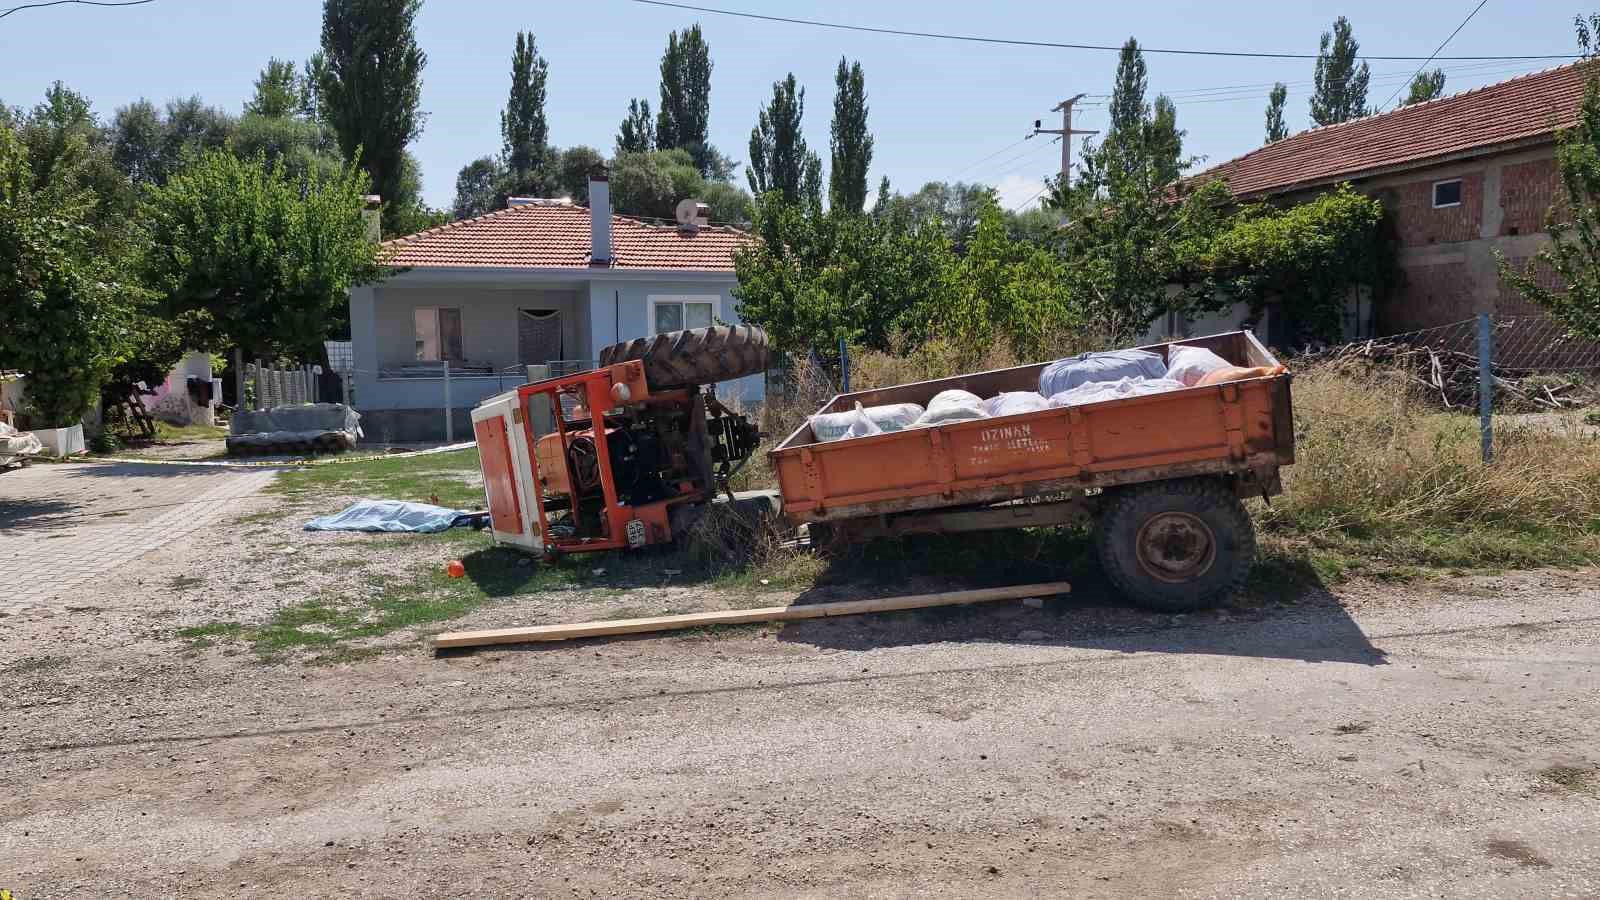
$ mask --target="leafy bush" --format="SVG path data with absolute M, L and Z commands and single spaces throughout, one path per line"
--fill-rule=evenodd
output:
M 28 373 L 28 400 L 43 427 L 63 427 L 78 423 L 96 399 L 101 385 L 118 359 L 132 307 L 128 298 L 137 288 L 121 283 L 108 257 L 98 251 L 95 232 L 86 219 L 93 206 L 92 195 L 77 193 L 66 196 L 38 192 L 22 146 L 10 129 L 0 124 L 0 323 L 0 359 Z

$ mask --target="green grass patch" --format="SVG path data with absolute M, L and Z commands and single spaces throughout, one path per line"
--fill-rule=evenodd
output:
M 264 622 L 251 624 L 227 621 L 180 629 L 175 633 L 193 649 L 202 649 L 224 640 L 246 643 L 261 662 L 273 662 L 292 655 L 311 654 L 310 662 L 349 661 L 383 649 L 351 644 L 402 632 L 426 632 L 430 626 L 456 619 L 500 598 L 569 586 L 582 580 L 576 566 L 540 566 L 518 551 L 487 546 L 485 537 L 466 532 L 480 543 L 477 549 L 460 555 L 467 572 L 464 578 L 449 578 L 442 563 L 431 562 L 417 566 L 406 578 L 366 573 L 353 580 L 358 588 L 345 593 L 334 593 L 280 608 Z
M 228 429 L 224 426 L 211 426 L 199 425 L 177 426 L 158 420 L 156 424 L 157 440 L 167 442 L 180 442 L 210 440 L 222 440 L 227 437 Z
M 480 465 L 476 447 L 460 451 L 389 459 L 379 458 L 350 462 L 336 461 L 293 469 L 280 475 L 267 489 L 271 493 L 294 498 L 309 499 L 326 496 L 351 496 L 430 503 L 435 496 L 439 505 L 453 508 L 476 509 L 484 506 L 484 493 L 479 479 Z

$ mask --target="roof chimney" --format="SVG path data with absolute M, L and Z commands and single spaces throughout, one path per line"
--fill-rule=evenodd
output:
M 362 216 L 368 239 L 374 243 L 379 243 L 382 237 L 381 232 L 381 196 L 374 194 L 369 194 L 363 196 L 363 205 Z
M 608 171 L 602 162 L 589 171 L 589 204 L 591 215 L 591 267 L 610 267 L 613 261 L 612 242 L 612 212 L 609 194 Z

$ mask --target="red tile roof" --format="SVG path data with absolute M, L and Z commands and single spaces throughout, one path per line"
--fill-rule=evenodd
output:
M 1193 176 L 1194 180 L 1224 179 L 1235 197 L 1259 197 L 1337 181 L 1357 179 L 1376 170 L 1413 166 L 1474 150 L 1549 138 L 1556 127 L 1572 124 L 1583 96 L 1587 64 L 1580 62 L 1523 76 L 1432 101 L 1401 107 L 1391 112 L 1301 132 Z
M 590 269 L 591 215 L 587 207 L 523 204 L 385 242 L 381 247 L 386 264 L 398 267 Z M 712 226 L 690 235 L 673 226 L 651 226 L 633 218 L 613 216 L 613 268 L 732 272 L 734 251 L 753 239 L 746 233 L 732 227 Z

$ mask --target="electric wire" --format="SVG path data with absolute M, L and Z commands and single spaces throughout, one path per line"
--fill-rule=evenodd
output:
M 154 2 L 154 0 L 120 0 L 116 3 L 109 0 L 48 0 L 48 2 L 29 3 L 10 8 L 0 12 L 0 20 L 16 12 L 26 10 L 72 4 L 105 7 L 114 7 L 135 6 Z
M 1433 54 L 1418 67 L 1416 71 L 1407 82 L 1402 83 L 1388 99 L 1376 108 L 1374 112 L 1379 112 L 1397 97 L 1407 84 L 1414 82 L 1428 64 L 1476 15 L 1486 4 L 1489 0 L 1481 0 L 1467 16 L 1440 44 Z
M 632 0 L 634 3 L 757 20 L 832 29 L 901 36 L 1017 46 L 1121 52 L 1121 45 L 1103 45 L 1000 38 L 855 25 L 753 13 L 658 0 Z M 1317 59 L 1317 54 L 1140 47 L 1142 53 L 1200 56 L 1281 59 Z M 1581 58 L 1577 54 L 1501 55 L 1440 57 L 1436 54 L 1428 57 L 1393 55 L 1359 55 L 1362 60 L 1412 61 L 1437 59 L 1461 61 L 1496 60 L 1565 60 Z

